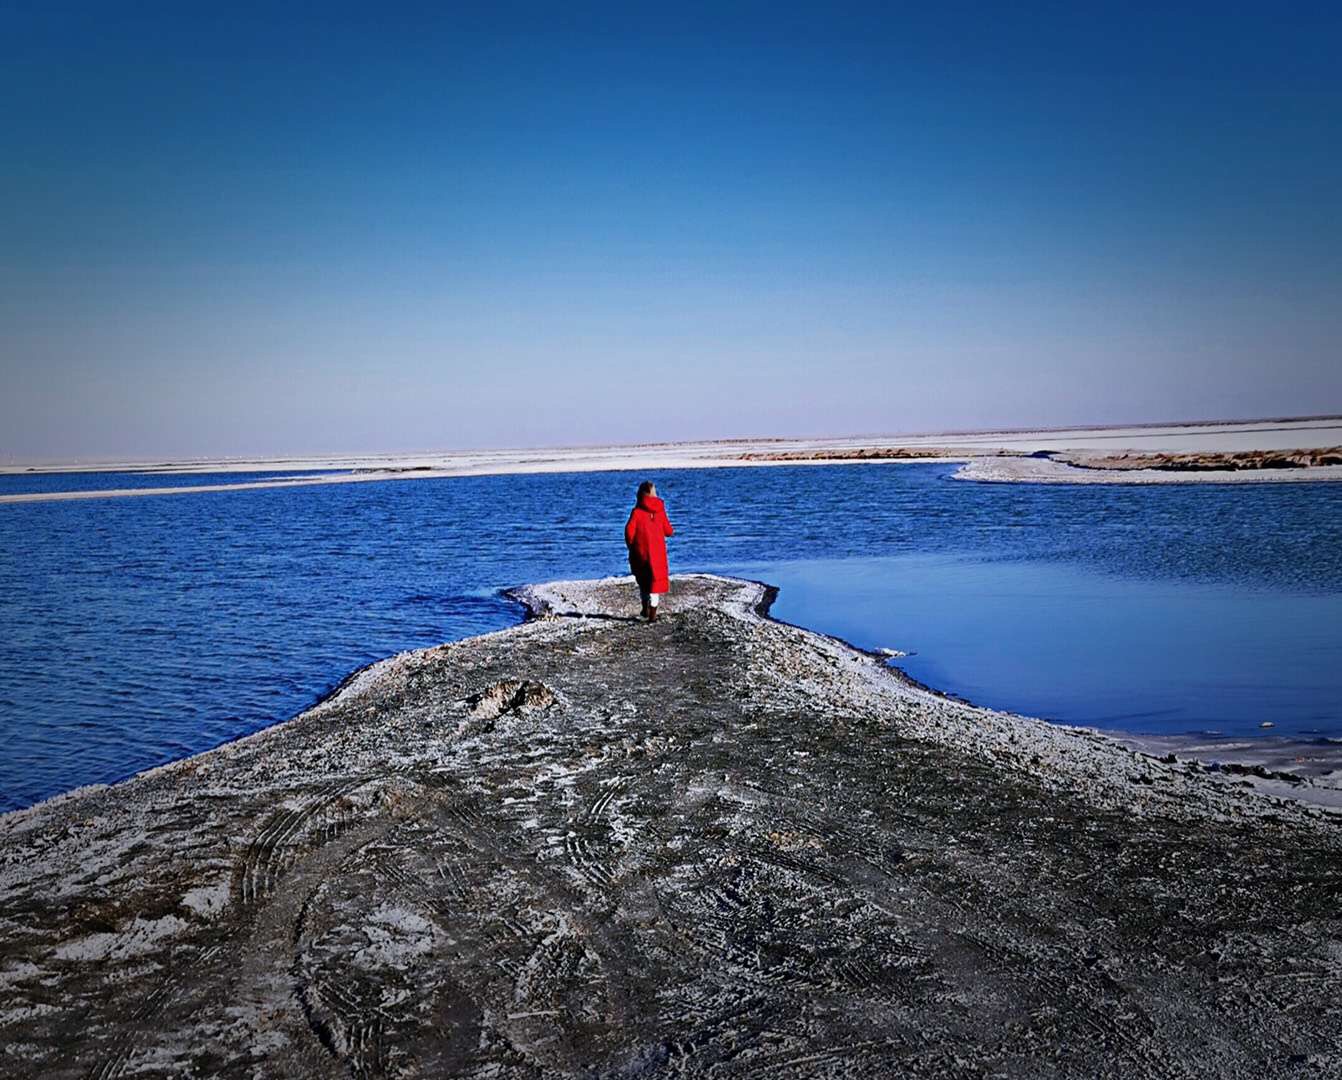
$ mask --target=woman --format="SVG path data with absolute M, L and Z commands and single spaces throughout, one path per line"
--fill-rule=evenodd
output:
M 631 513 L 625 528 L 625 537 L 631 570 L 639 587 L 642 601 L 642 616 L 650 621 L 656 621 L 660 597 L 669 590 L 667 553 L 665 539 L 675 533 L 666 513 L 663 501 L 657 497 L 655 486 L 651 481 L 644 481 L 638 488 L 636 504 Z

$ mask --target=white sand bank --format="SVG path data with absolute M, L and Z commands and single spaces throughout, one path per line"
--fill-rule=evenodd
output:
M 1050 459 L 1017 457 L 1013 458 L 977 458 L 967 463 L 953 475 L 958 480 L 1005 483 L 1089 484 L 1167 484 L 1216 483 L 1229 484 L 1336 481 L 1342 480 L 1342 466 L 1333 465 L 1302 469 L 1173 471 L 1148 469 L 1109 470 L 1079 467 Z

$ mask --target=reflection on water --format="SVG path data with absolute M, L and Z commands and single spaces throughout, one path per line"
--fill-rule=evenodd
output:
M 1125 488 L 963 484 L 943 465 L 855 465 L 659 472 L 655 477 L 676 525 L 672 569 L 733 569 L 783 585 L 775 614 L 866 644 L 917 650 L 903 665 L 918 679 L 981 702 L 1067 720 L 1149 731 L 1244 730 L 1270 718 L 1281 734 L 1319 728 L 1340 735 L 1342 485 Z M 236 737 L 292 715 L 360 665 L 394 652 L 507 625 L 519 615 L 497 590 L 524 581 L 624 573 L 622 525 L 640 474 L 604 473 L 440 479 L 124 499 L 0 505 L 0 738 L 0 810 L 82 784 L 111 780 Z M 24 477 L 0 477 L 0 493 L 27 489 Z

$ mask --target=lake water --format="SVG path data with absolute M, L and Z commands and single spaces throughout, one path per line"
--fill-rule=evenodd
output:
M 0 476 L 0 494 L 19 494 L 108 490 L 130 490 L 169 487 L 201 487 L 317 475 L 341 470 L 311 470 L 298 473 L 283 471 L 211 472 L 154 472 L 143 470 L 125 471 L 45 472 L 16 473 Z
M 953 465 L 870 465 L 665 471 L 655 476 L 678 530 L 671 543 L 673 569 L 738 573 L 782 586 L 774 615 L 870 646 L 909 651 L 899 665 L 923 682 L 987 705 L 1073 722 L 1137 732 L 1255 734 L 1269 721 L 1274 735 L 1342 738 L 1342 484 L 1083 487 L 971 484 L 949 480 Z M 329 690 L 353 669 L 389 654 L 508 625 L 521 615 L 498 591 L 521 582 L 625 572 L 622 527 L 639 474 L 596 473 L 417 480 L 152 497 L 0 505 L 0 809 L 12 809 L 82 784 L 115 780 L 286 719 Z M 32 489 L 27 477 L 0 477 L 0 493 Z

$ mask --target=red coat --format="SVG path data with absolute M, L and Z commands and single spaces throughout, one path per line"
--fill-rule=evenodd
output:
M 630 568 L 642 590 L 655 593 L 666 593 L 669 589 L 667 553 L 665 539 L 674 533 L 662 500 L 654 495 L 642 495 L 632 511 L 625 528 L 625 539 L 628 547 Z

